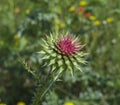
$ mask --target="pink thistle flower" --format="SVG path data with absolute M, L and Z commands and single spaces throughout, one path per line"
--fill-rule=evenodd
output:
M 68 35 L 63 37 L 62 37 L 59 39 L 57 44 L 60 51 L 63 55 L 71 55 L 77 53 L 81 48 L 80 44 L 78 43 L 77 39 L 74 39 L 74 37 L 70 35 Z

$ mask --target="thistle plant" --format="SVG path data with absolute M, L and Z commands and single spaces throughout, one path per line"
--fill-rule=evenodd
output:
M 36 80 L 38 81 L 36 91 L 33 98 L 32 105 L 41 105 L 43 99 L 45 94 L 46 94 L 51 87 L 62 75 L 67 70 L 71 72 L 72 78 L 74 75 L 74 71 L 76 70 L 80 70 L 82 73 L 81 66 L 79 65 L 84 64 L 87 62 L 84 60 L 84 56 L 87 54 L 83 52 L 82 49 L 84 46 L 83 44 L 82 46 L 79 40 L 79 37 L 75 37 L 75 35 L 68 33 L 51 33 L 51 34 L 46 36 L 41 42 L 41 50 L 38 52 L 36 52 L 40 55 L 40 59 L 45 70 L 46 76 L 45 74 L 43 78 L 42 75 L 42 71 L 34 72 L 29 69 L 27 70 L 31 73 L 34 74 L 34 77 L 38 77 Z M 40 72 L 41 75 L 40 76 L 38 72 Z M 28 68 L 30 67 L 25 67 Z M 25 62 L 24 63 L 25 65 Z

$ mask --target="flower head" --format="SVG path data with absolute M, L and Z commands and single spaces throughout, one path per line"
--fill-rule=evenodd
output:
M 27 15 L 30 14 L 30 9 L 26 9 L 25 12 Z
M 60 28 L 65 28 L 66 25 L 64 25 L 66 24 L 62 22 L 60 25 Z
M 27 105 L 23 102 L 21 101 L 16 104 L 18 105 Z
M 70 6 L 69 11 L 71 12 L 75 11 L 75 6 L 71 5 L 73 6 Z
M 64 105 L 74 105 L 74 103 L 72 102 L 68 102 L 64 103 Z
M 84 11 L 86 9 L 84 7 L 80 7 L 77 9 L 77 13 L 80 13 Z
M 14 9 L 14 13 L 17 14 L 20 12 L 20 9 L 21 8 L 17 7 Z
M 42 57 L 41 57 L 44 61 L 45 59 L 45 65 L 51 67 L 52 67 L 52 71 L 61 71 L 61 72 L 65 70 L 70 70 L 72 75 L 73 75 L 73 73 L 74 69 L 78 69 L 81 70 L 80 68 L 80 64 L 83 63 L 85 63 L 85 61 L 83 57 L 83 56 L 87 55 L 81 51 L 81 50 L 83 46 L 84 45 L 81 45 L 78 39 L 80 38 L 76 37 L 75 39 L 75 35 L 73 35 L 68 33 L 64 34 L 66 33 L 61 34 L 57 33 L 53 33 L 52 35 L 51 33 L 49 37 L 48 35 L 45 41 L 43 38 L 43 43 L 41 44 L 42 48 L 43 49 L 39 52 L 37 53 L 40 53 Z
M 60 23 L 60 19 L 56 18 L 55 20 L 55 24 L 59 25 Z
M 86 18 L 91 16 L 92 15 L 88 12 L 89 13 L 86 13 L 82 16 L 86 17 Z
M 88 18 L 91 20 L 96 20 L 96 17 L 92 15 Z
M 84 7 L 85 6 L 87 5 L 87 2 L 83 0 L 79 2 L 79 5 Z
M 0 103 L 0 105 L 7 105 L 4 103 Z
M 75 53 L 79 51 L 80 50 L 80 46 L 78 42 L 76 42 L 78 41 L 74 39 L 73 36 L 69 35 L 68 36 L 64 36 L 58 39 L 57 45 L 59 49 L 63 55 L 70 55 Z
M 115 20 L 111 17 L 109 17 L 106 19 L 107 23 L 110 23 L 114 21 Z
M 95 20 L 93 24 L 94 26 L 98 26 L 102 23 L 98 20 L 97 20 L 96 21 Z

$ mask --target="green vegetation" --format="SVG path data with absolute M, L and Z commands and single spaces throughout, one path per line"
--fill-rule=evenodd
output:
M 120 101 L 120 69 L 120 30 L 120 4 L 119 0 L 1 0 L 0 3 L 0 105 L 24 105 L 26 102 L 26 105 L 30 105 L 32 98 L 34 89 L 35 91 L 36 84 L 32 75 L 27 72 L 19 61 L 18 55 L 24 58 L 31 67 L 33 69 L 40 69 L 41 65 L 40 59 L 38 54 L 36 54 L 40 49 L 41 39 L 50 34 L 50 32 L 61 31 L 68 31 L 76 35 L 81 38 L 81 44 L 87 43 L 83 50 L 90 54 L 85 58 L 88 63 L 87 65 L 82 65 L 83 74 L 76 70 L 74 73 L 75 79 L 71 78 L 71 74 L 67 71 L 61 79 L 62 81 L 56 83 L 50 91 L 46 96 L 43 102 L 43 105 L 119 105 Z

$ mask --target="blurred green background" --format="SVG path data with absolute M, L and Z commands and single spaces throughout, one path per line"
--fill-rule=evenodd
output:
M 35 88 L 35 84 L 34 80 L 30 74 L 24 69 L 18 60 L 17 54 L 25 58 L 36 67 L 39 67 L 39 57 L 34 53 L 40 50 L 40 39 L 44 37 L 51 32 L 56 31 L 68 31 L 81 37 L 81 43 L 86 43 L 84 50 L 90 54 L 86 58 L 88 64 L 82 66 L 83 73 L 76 71 L 75 74 L 75 79 L 73 80 L 69 72 L 65 74 L 62 82 L 57 83 L 44 100 L 43 105 L 120 105 L 120 42 L 120 4 L 119 0 L 0 0 L 0 101 L 1 105 L 4 103 L 8 105 L 17 105 L 17 103 L 21 101 L 27 104 L 25 105 L 30 105 L 33 94 Z M 72 104 L 67 104 L 68 101 Z M 24 105 L 23 103 L 18 105 Z

